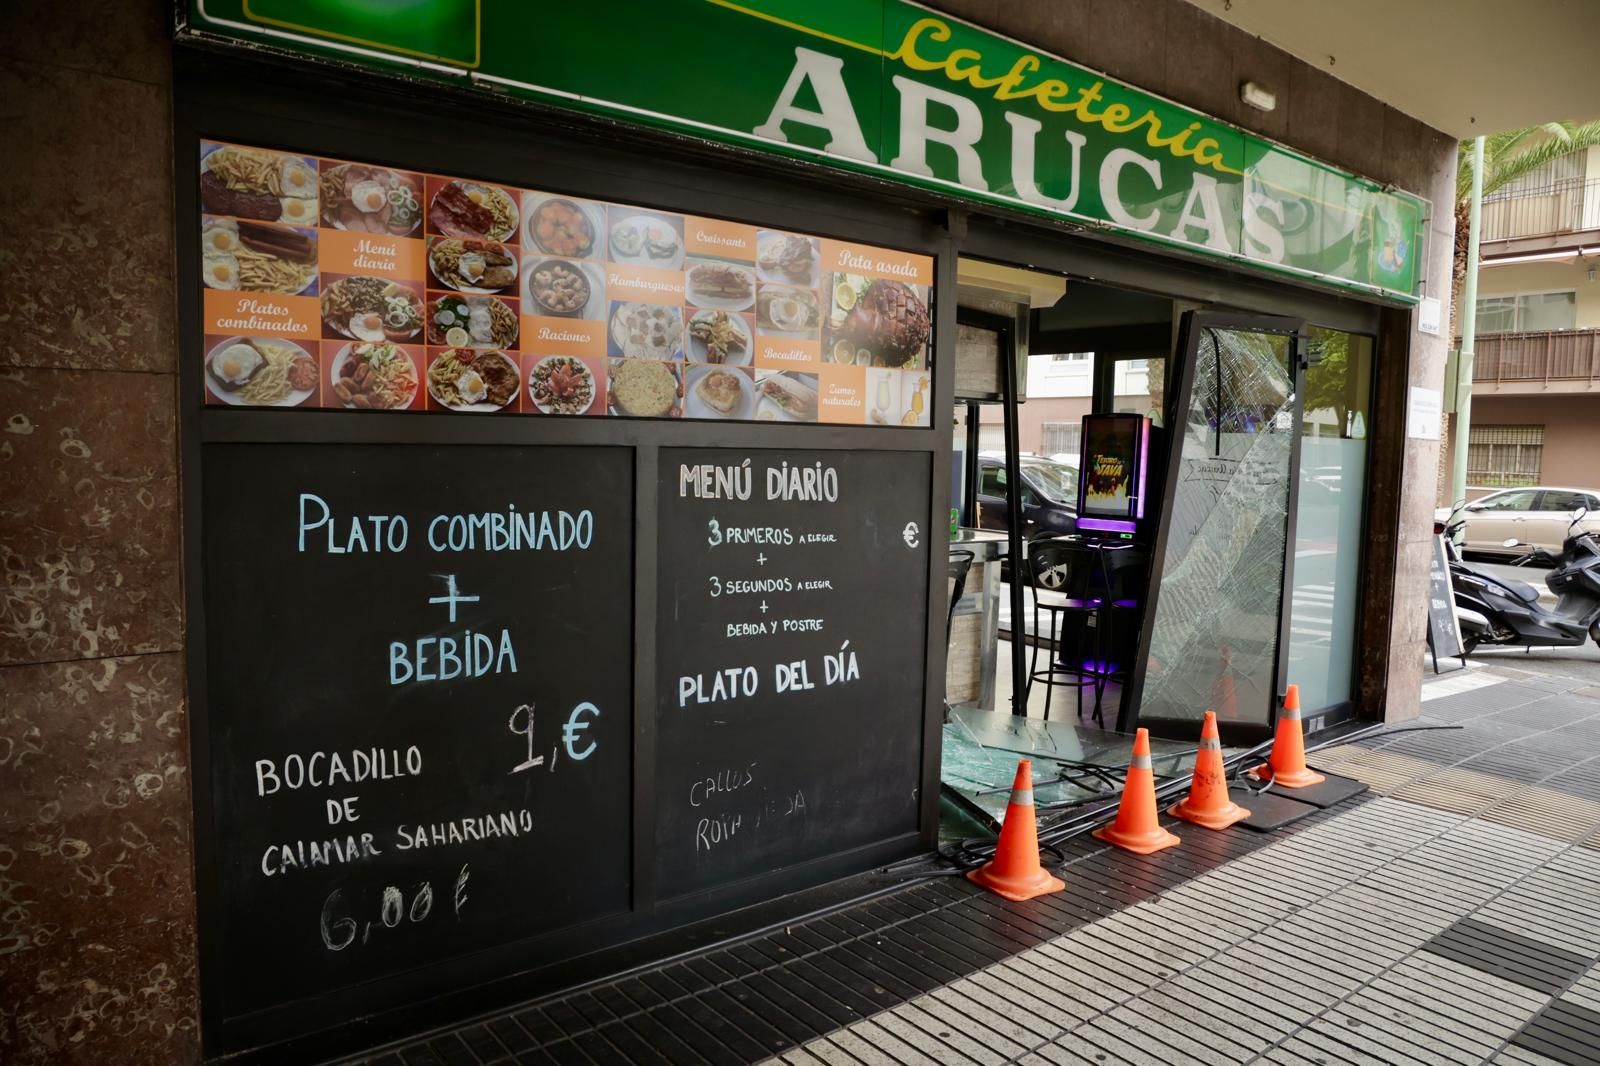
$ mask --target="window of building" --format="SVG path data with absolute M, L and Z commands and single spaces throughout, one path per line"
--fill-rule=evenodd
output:
M 1047 422 L 1042 424 L 1042 434 L 1041 453 L 1048 456 L 1063 453 L 1078 455 L 1081 450 L 1081 422 Z
M 1576 328 L 1576 295 L 1574 291 L 1482 297 L 1477 302 L 1476 330 L 1481 334 L 1571 329 Z
M 1058 353 L 1051 356 L 1052 361 L 1057 362 L 1084 362 L 1091 358 L 1093 353 Z
M 1487 203 L 1523 196 L 1566 183 L 1580 182 L 1584 179 L 1587 151 L 1578 151 L 1562 156 L 1507 183 L 1483 199 Z
M 1471 425 L 1469 439 L 1467 480 L 1474 486 L 1499 487 L 1535 485 L 1539 482 L 1542 458 L 1543 426 L 1515 426 Z

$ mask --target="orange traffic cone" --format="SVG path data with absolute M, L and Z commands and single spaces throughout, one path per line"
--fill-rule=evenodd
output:
M 1233 803 L 1229 795 L 1215 712 L 1209 709 L 1205 713 L 1190 795 L 1168 810 L 1170 814 L 1212 830 L 1222 830 L 1248 817 L 1251 812 Z
M 993 858 L 980 868 L 967 872 L 967 879 L 1009 900 L 1020 902 L 1045 894 L 1065 890 L 1064 882 L 1045 871 L 1040 864 L 1031 774 L 1031 761 L 1023 758 L 1019 763 L 1012 792 Z
M 1132 755 L 1117 816 L 1111 825 L 1095 830 L 1092 835 L 1096 838 L 1137 854 L 1148 854 L 1180 844 L 1179 838 L 1161 827 L 1158 818 L 1148 730 L 1140 727 L 1136 733 Z
M 1275 785 L 1290 789 L 1303 788 L 1321 783 L 1326 780 L 1324 775 L 1311 770 L 1306 766 L 1298 685 L 1290 684 L 1287 688 L 1284 705 L 1279 716 L 1273 745 L 1268 763 L 1256 767 L 1250 772 L 1262 780 L 1270 778 Z

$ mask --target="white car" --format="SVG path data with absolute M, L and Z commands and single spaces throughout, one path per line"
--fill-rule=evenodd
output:
M 1500 490 L 1468 503 L 1464 510 L 1465 523 L 1462 548 L 1466 551 L 1496 554 L 1512 557 L 1525 554 L 1529 547 L 1541 547 L 1559 553 L 1575 514 L 1582 509 L 1587 511 L 1577 529 L 1600 533 L 1600 490 L 1536 486 Z M 1442 524 L 1450 520 L 1451 508 L 1436 509 L 1435 521 Z M 1517 546 L 1507 547 L 1504 542 L 1515 539 Z

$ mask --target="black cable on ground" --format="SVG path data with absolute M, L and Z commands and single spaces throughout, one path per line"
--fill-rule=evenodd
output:
M 952 868 L 925 870 L 893 877 L 893 867 L 880 868 L 877 874 L 907 883 L 930 878 L 963 874 L 991 859 L 995 850 L 995 838 L 968 838 L 939 847 L 936 858 L 952 864 Z M 1047 865 L 1060 866 L 1065 864 L 1065 856 L 1057 846 L 1110 820 L 1120 805 L 1120 796 L 1117 801 L 1083 811 L 1070 821 L 1061 822 L 1038 834 L 1041 853 L 1048 851 L 1056 855 L 1056 861 Z M 1379 723 L 1306 747 L 1307 753 L 1377 737 L 1387 737 L 1415 731 L 1458 730 L 1465 727 L 1458 724 L 1419 724 L 1389 727 Z M 1269 740 L 1223 760 L 1228 779 L 1238 776 L 1244 768 L 1271 748 L 1273 741 Z M 1171 777 L 1158 784 L 1155 791 L 1158 804 L 1189 786 L 1194 778 L 1191 773 L 1182 777 Z M 1080 807 L 1092 801 L 1080 800 L 1039 806 L 1040 811 Z M 1250 789 L 1259 796 L 1273 785 L 1271 774 L 1261 789 Z

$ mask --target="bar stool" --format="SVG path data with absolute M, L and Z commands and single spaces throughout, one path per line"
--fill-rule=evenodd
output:
M 1126 645 L 1117 640 L 1122 625 L 1136 623 L 1142 601 L 1131 594 L 1142 582 L 1148 556 L 1142 546 L 1134 544 L 1101 544 L 1096 545 L 1101 582 L 1099 590 L 1102 601 L 1102 610 L 1097 622 L 1098 633 L 1096 667 L 1098 678 L 1094 715 L 1095 722 L 1103 724 L 1101 705 L 1106 687 L 1112 680 L 1125 687 L 1131 672 L 1131 662 L 1110 663 L 1107 657 Z
M 1097 555 L 1092 548 L 1081 543 L 1045 540 L 1032 542 L 1028 547 L 1028 579 L 1033 592 L 1033 645 L 1028 677 L 1028 696 L 1035 681 L 1048 686 L 1043 717 L 1048 721 L 1053 689 L 1058 685 L 1075 688 L 1078 718 L 1083 718 L 1083 689 L 1092 688 L 1099 694 L 1099 682 L 1094 667 L 1099 658 L 1099 616 L 1103 601 L 1087 596 L 1088 578 Z M 1053 650 L 1044 669 L 1039 669 L 1037 663 L 1042 631 L 1040 621 L 1041 610 L 1049 616 L 1049 647 L 1054 649 L 1065 636 L 1067 619 L 1075 616 L 1082 619 L 1085 630 L 1094 630 L 1087 667 L 1083 661 L 1081 648 L 1074 656 L 1058 661 Z M 1095 716 L 1098 722 L 1099 708 L 1097 699 Z

